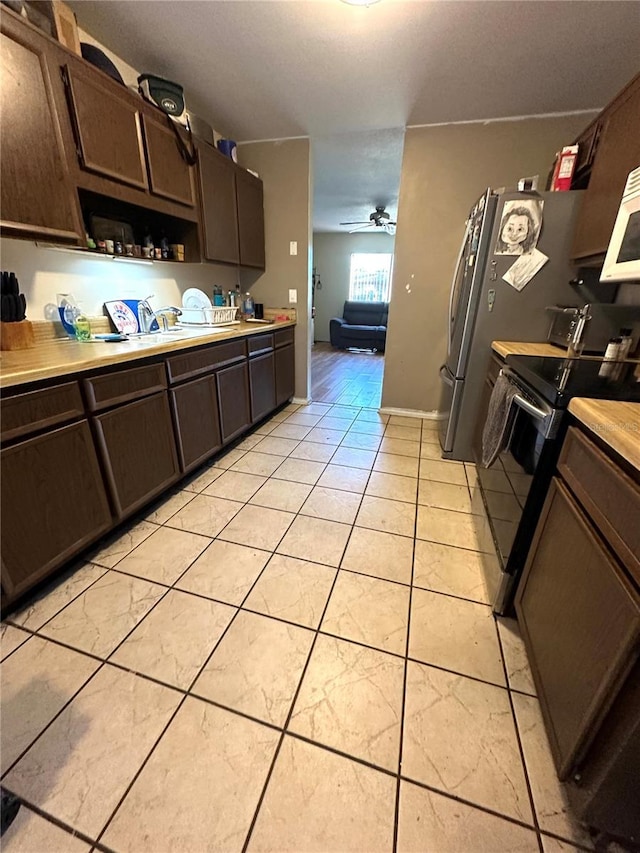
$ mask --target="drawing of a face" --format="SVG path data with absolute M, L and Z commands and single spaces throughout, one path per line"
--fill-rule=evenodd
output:
M 503 229 L 501 236 L 502 241 L 507 244 L 510 248 L 516 248 L 526 240 L 529 228 L 528 223 L 528 218 L 523 215 L 518 215 L 512 214 L 508 219 Z

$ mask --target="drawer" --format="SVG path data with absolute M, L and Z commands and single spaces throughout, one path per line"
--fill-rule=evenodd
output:
M 604 538 L 632 574 L 636 582 L 640 584 L 640 524 L 640 488 L 622 469 L 579 430 L 573 427 L 568 430 L 558 464 L 558 469 L 592 519 Z
M 247 340 L 249 356 L 251 356 L 267 352 L 273 349 L 274 345 L 274 337 L 272 333 L 262 334 L 249 337 Z
M 230 341 L 178 355 L 167 360 L 167 369 L 170 383 L 176 383 L 214 370 L 220 367 L 229 365 L 246 358 L 246 344 L 244 339 Z
M 275 344 L 276 348 L 283 346 L 289 343 L 293 343 L 294 339 L 294 327 L 288 327 L 286 328 L 277 330 L 274 332 L 274 336 Z
M 84 415 L 84 408 L 79 386 L 77 382 L 71 382 L 10 397 L 2 397 L 1 437 L 3 442 L 26 435 L 70 421 Z
M 167 385 L 163 363 L 156 363 L 147 366 L 113 372 L 84 380 L 84 387 L 90 411 L 98 411 L 111 406 L 147 396 L 151 394 L 165 389 Z

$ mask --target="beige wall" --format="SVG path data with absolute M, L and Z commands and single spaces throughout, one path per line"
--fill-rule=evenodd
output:
M 352 252 L 365 253 L 394 253 L 394 238 L 387 234 L 368 234 L 314 233 L 313 238 L 313 266 L 320 277 L 322 288 L 315 294 L 316 315 L 314 327 L 315 341 L 329 341 L 329 322 L 332 317 L 341 317 L 344 303 L 348 299 L 350 270 L 350 256 Z
M 447 303 L 453 267 L 469 208 L 486 187 L 514 187 L 520 177 L 538 174 L 543 187 L 556 150 L 569 142 L 585 127 L 591 117 L 586 115 L 407 129 L 405 137 L 395 249 L 395 261 L 387 343 L 382 401 L 383 407 L 428 411 L 437 410 L 440 392 L 438 372 L 446 350 Z
M 297 289 L 296 364 L 296 397 L 305 399 L 309 396 L 310 382 L 311 297 L 310 282 L 312 178 L 310 140 L 306 138 L 267 142 L 260 142 L 238 145 L 239 163 L 259 173 L 264 185 L 266 271 L 261 275 L 247 271 L 241 273 L 241 287 L 245 290 L 249 287 L 255 300 L 274 307 L 290 307 L 288 289 Z M 290 255 L 290 241 L 297 241 L 298 255 Z

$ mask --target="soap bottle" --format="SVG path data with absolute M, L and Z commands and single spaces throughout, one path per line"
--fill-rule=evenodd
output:
M 246 292 L 244 301 L 243 306 L 243 313 L 246 318 L 253 318 L 255 313 L 254 305 L 254 301 L 249 292 Z
M 213 303 L 214 307 L 224 306 L 225 302 L 223 293 L 222 289 L 219 285 L 215 285 L 213 291 Z
M 89 341 L 91 338 L 91 328 L 90 323 L 85 314 L 80 311 L 75 315 L 73 323 L 76 339 L 79 341 Z

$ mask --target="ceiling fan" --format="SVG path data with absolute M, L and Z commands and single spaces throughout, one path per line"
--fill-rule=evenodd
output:
M 376 206 L 375 211 L 369 215 L 369 220 L 350 222 L 341 222 L 340 225 L 356 225 L 357 227 L 348 232 L 353 233 L 373 227 L 383 229 L 390 234 L 395 234 L 396 221 L 390 221 L 390 214 L 385 209 L 385 205 L 380 206 Z

